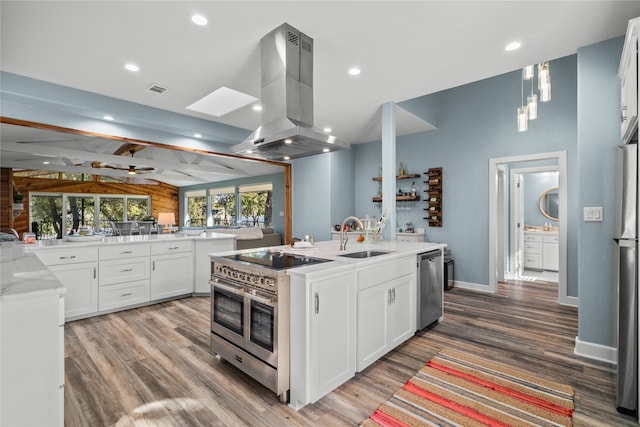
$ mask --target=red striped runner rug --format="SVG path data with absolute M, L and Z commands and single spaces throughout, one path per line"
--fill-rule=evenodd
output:
M 363 427 L 443 426 L 572 426 L 573 400 L 574 391 L 572 387 L 538 378 L 531 374 L 452 350 L 446 350 L 437 355 L 367 419 L 361 424 Z

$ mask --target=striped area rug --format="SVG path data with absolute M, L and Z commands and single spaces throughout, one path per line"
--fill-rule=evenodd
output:
M 388 427 L 417 426 L 572 426 L 573 399 L 574 391 L 572 387 L 544 380 L 524 372 L 451 350 L 446 350 L 437 355 L 386 402 L 381 405 L 369 418 L 362 423 L 363 427 L 383 426 Z

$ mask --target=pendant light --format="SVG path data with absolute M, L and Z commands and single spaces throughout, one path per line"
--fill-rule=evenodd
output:
M 528 65 L 523 68 L 523 80 L 532 80 L 534 76 L 534 65 Z
M 531 82 L 531 92 L 529 96 L 527 97 L 527 101 L 528 119 L 531 120 L 536 120 L 537 118 L 537 95 L 533 93 L 533 75 L 530 80 Z M 532 64 L 531 68 L 533 71 L 533 66 Z
M 524 81 L 525 80 L 521 79 L 521 106 L 517 108 L 517 132 L 523 132 L 528 130 L 528 125 L 527 108 L 524 104 L 524 88 L 523 90 Z
M 538 64 L 538 87 L 540 94 L 540 102 L 547 102 L 551 100 L 551 83 L 549 65 L 548 61 Z

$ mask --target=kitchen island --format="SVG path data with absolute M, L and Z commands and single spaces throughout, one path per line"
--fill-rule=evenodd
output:
M 65 289 L 60 281 L 51 275 L 47 267 L 30 251 L 25 251 L 25 244 L 0 243 L 1 270 L 0 317 L 0 396 L 0 426 L 31 425 L 64 426 L 64 305 Z
M 384 241 L 369 244 L 350 242 L 347 251 L 339 251 L 339 241 L 316 242 L 312 247 L 302 249 L 289 246 L 270 247 L 277 258 L 279 253 L 330 261 L 289 268 L 285 271 L 289 279 L 289 313 L 283 317 L 289 320 L 289 405 L 297 410 L 316 401 L 355 375 L 395 347 L 414 335 L 416 331 L 417 254 L 443 249 L 447 245 L 436 243 Z M 257 276 L 256 265 L 248 267 L 246 261 L 251 259 L 252 250 L 213 254 L 218 256 L 246 254 L 232 270 L 244 278 Z M 356 258 L 341 256 L 368 252 L 376 256 Z M 264 254 L 259 254 L 260 263 L 264 263 Z
M 181 233 L 153 235 L 121 236 L 107 236 L 100 240 L 78 238 L 74 241 L 60 240 L 38 240 L 33 244 L 13 243 L 24 246 L 25 250 L 34 252 L 64 286 L 67 290 L 65 309 L 65 319 L 69 321 L 155 303 L 191 295 L 209 293 L 210 266 L 209 253 L 235 249 L 235 236 L 207 231 L 198 236 L 188 236 Z

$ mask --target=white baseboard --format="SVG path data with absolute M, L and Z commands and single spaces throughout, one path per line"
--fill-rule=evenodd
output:
M 563 300 L 559 299 L 559 304 L 568 306 L 577 307 L 579 306 L 579 301 L 578 297 L 569 296 L 565 296 Z
M 494 293 L 496 292 L 491 292 L 488 285 L 484 285 L 475 283 L 459 281 L 455 280 L 457 281 L 454 281 L 454 287 L 458 287 L 463 289 L 467 289 L 488 293 Z
M 582 341 L 576 336 L 575 341 L 574 354 L 587 358 L 604 362 L 616 365 L 617 363 L 617 348 L 606 346 L 594 343 Z

